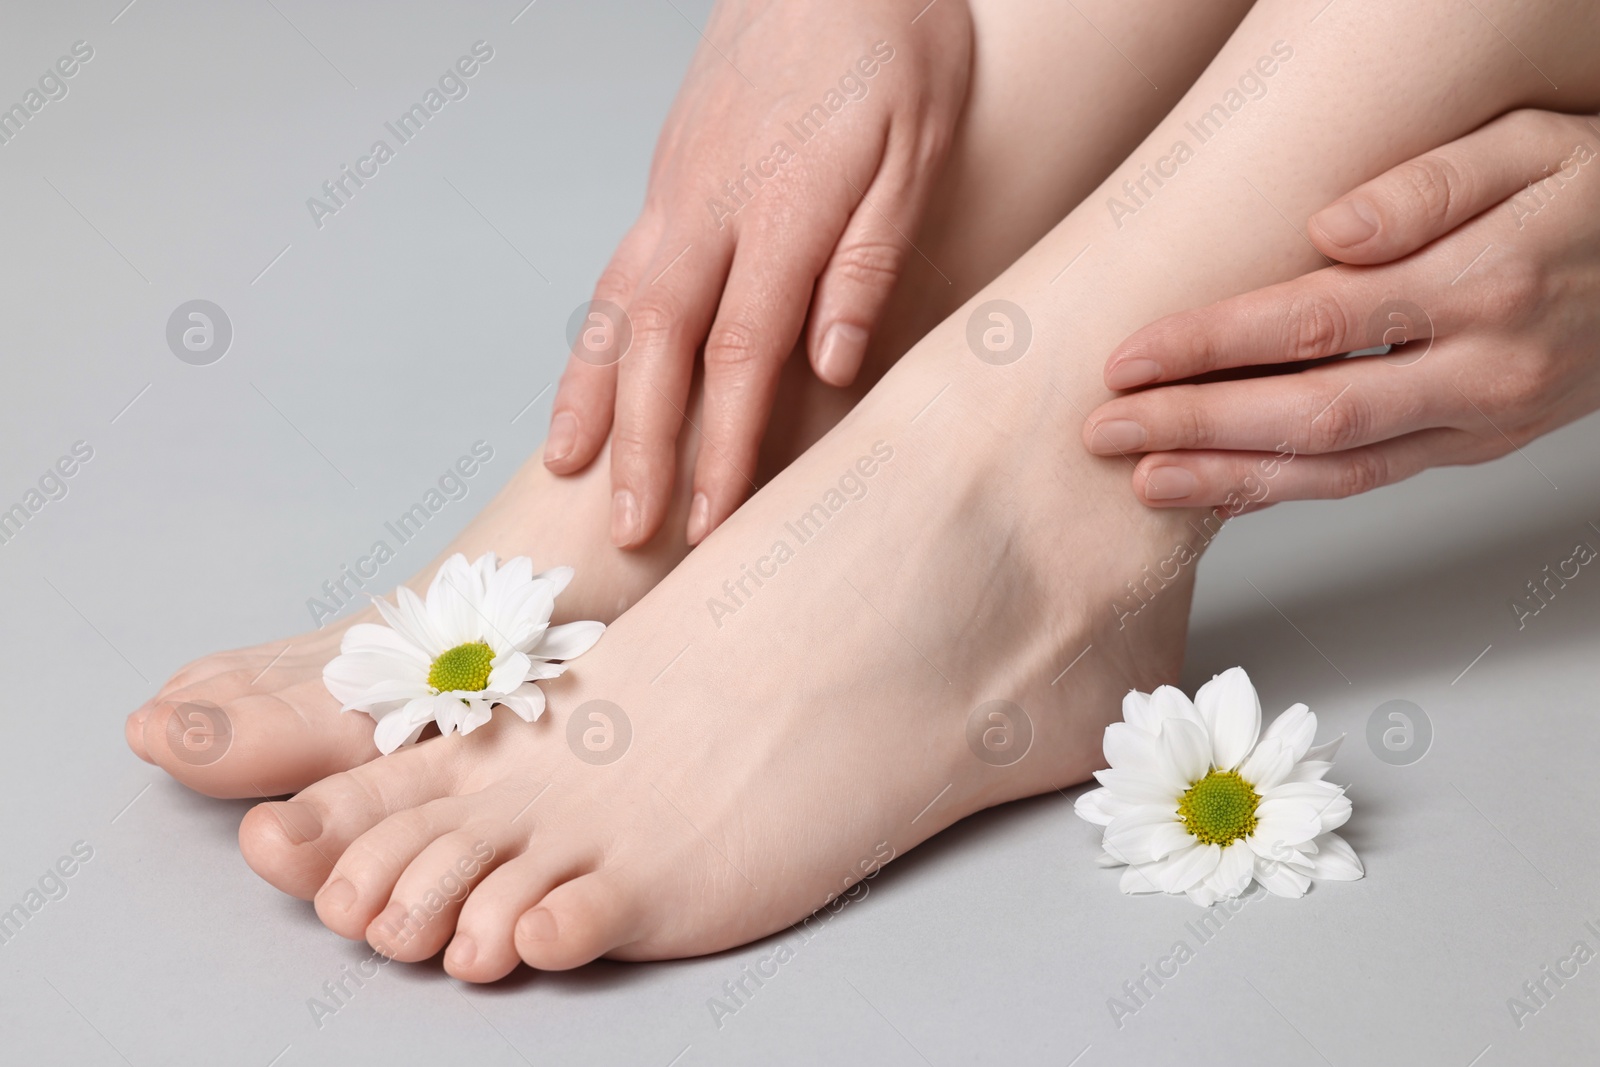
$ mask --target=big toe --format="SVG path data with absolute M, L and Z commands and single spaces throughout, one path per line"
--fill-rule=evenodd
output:
M 359 713 L 341 713 L 338 704 L 317 679 L 303 682 L 274 693 L 245 695 L 218 702 L 207 700 L 201 687 L 182 690 L 157 702 L 144 713 L 136 745 L 132 718 L 128 726 L 130 746 L 193 790 L 218 798 L 261 797 L 291 794 L 322 778 L 367 762 L 378 754 L 372 740 L 373 720 Z

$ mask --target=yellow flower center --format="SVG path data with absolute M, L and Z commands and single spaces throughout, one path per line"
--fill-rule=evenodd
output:
M 1178 812 L 1189 833 L 1202 843 L 1226 846 L 1251 834 L 1257 827 L 1256 809 L 1261 800 L 1251 784 L 1234 771 L 1210 770 L 1206 776 L 1195 782 L 1179 799 Z
M 494 653 L 486 643 L 480 641 L 459 645 L 444 652 L 432 663 L 427 680 L 428 684 L 438 692 L 463 691 L 472 692 L 482 690 L 488 682 Z

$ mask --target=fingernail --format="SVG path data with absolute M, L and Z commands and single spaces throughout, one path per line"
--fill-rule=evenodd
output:
M 519 931 L 525 940 L 540 942 L 555 941 L 557 934 L 557 926 L 553 915 L 548 909 L 540 907 L 532 910 L 523 917 L 519 924 Z
M 634 539 L 639 521 L 637 500 L 632 492 L 624 489 L 614 493 L 611 532 L 611 538 L 614 544 L 620 547 L 630 544 Z
M 451 944 L 447 954 L 450 963 L 457 968 L 469 967 L 476 960 L 477 950 L 476 942 L 469 936 L 457 934 Z
M 1160 501 L 1185 498 L 1194 494 L 1199 488 L 1198 478 L 1185 468 L 1170 466 L 1162 466 L 1155 468 L 1148 473 L 1145 484 L 1145 498 Z
M 1143 448 L 1149 437 L 1144 427 L 1137 422 L 1125 419 L 1112 419 L 1096 425 L 1091 438 L 1099 450 L 1104 448 L 1123 453 L 1137 451 Z
M 867 331 L 855 325 L 841 322 L 835 324 L 826 332 L 817 360 L 817 373 L 822 379 L 831 383 L 842 383 L 853 375 L 863 357 L 868 337 Z
M 349 911 L 355 902 L 357 894 L 355 888 L 344 878 L 340 877 L 327 884 L 318 895 L 321 902 L 328 907 L 340 911 Z
M 292 845 L 304 844 L 321 836 L 323 826 L 315 809 L 306 804 L 289 801 L 277 807 L 284 838 Z
M 562 411 L 556 415 L 552 421 L 545 447 L 545 462 L 557 462 L 566 458 L 573 450 L 577 435 L 577 419 L 570 411 Z
M 1110 368 L 1106 375 L 1106 384 L 1113 389 L 1120 390 L 1132 388 L 1155 381 L 1160 377 L 1161 367 L 1151 359 L 1135 358 L 1120 362 Z
M 1379 220 L 1373 208 L 1363 198 L 1353 198 L 1333 205 L 1314 215 L 1312 219 L 1325 236 L 1339 246 L 1350 247 L 1369 239 L 1379 230 Z
M 687 539 L 690 546 L 697 545 L 709 533 L 709 501 L 704 493 L 697 492 L 692 500 L 687 526 Z

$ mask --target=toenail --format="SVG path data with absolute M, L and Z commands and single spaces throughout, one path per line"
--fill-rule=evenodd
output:
M 519 932 L 527 941 L 546 942 L 555 940 L 557 935 L 557 926 L 552 912 L 548 908 L 539 907 L 528 912 L 519 923 Z
M 1122 453 L 1139 451 L 1147 443 L 1148 435 L 1144 427 L 1136 421 L 1125 419 L 1111 419 L 1096 425 L 1093 439 L 1097 444 Z
M 339 911 L 349 911 L 355 903 L 357 894 L 353 885 L 345 879 L 340 877 L 327 884 L 318 895 L 319 901 L 329 907 Z
M 1163 466 L 1152 469 L 1146 476 L 1144 493 L 1147 499 L 1160 501 L 1179 499 L 1191 496 L 1198 490 L 1199 485 L 1197 477 L 1186 469 L 1174 466 Z
M 1156 381 L 1161 376 L 1161 367 L 1150 359 L 1136 358 L 1123 361 L 1110 368 L 1106 375 L 1106 383 L 1109 388 L 1117 390 L 1129 389 Z
M 458 934 L 452 942 L 447 954 L 448 960 L 452 965 L 458 968 L 470 967 L 477 957 L 477 947 L 474 940 L 469 936 Z
M 615 492 L 613 500 L 611 535 L 613 543 L 619 546 L 628 545 L 635 539 L 639 521 L 639 511 L 635 495 L 630 491 L 625 489 Z
M 278 815 L 284 838 L 292 845 L 301 845 L 320 837 L 322 830 L 320 818 L 315 810 L 308 805 L 290 801 L 274 807 Z

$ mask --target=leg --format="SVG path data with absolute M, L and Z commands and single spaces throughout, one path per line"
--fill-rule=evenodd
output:
M 1176 546 L 1198 552 L 1212 531 L 1201 515 L 1151 511 L 1133 502 L 1122 463 L 1088 457 L 1077 440 L 1084 411 L 1104 395 L 1099 365 L 1121 336 L 1160 313 L 1294 275 L 1316 265 L 1293 221 L 1361 180 L 1519 104 L 1595 108 L 1600 94 L 1590 56 L 1600 36 L 1590 5 L 1564 0 L 1533 13 L 1496 6 L 1497 31 L 1469 7 L 1340 0 L 1312 24 L 1320 0 L 1258 4 L 1207 73 L 1119 173 L 979 296 L 1027 308 L 1034 340 L 1024 358 L 1000 367 L 973 358 L 965 310 L 938 326 L 837 428 L 779 476 L 619 622 L 580 667 L 551 687 L 553 715 L 533 726 L 499 720 L 469 737 L 432 742 L 314 786 L 288 805 L 259 805 L 240 832 L 250 862 L 278 882 L 338 864 L 316 902 L 331 928 L 414 960 L 451 941 L 445 967 L 466 980 L 494 980 L 521 960 L 554 970 L 602 956 L 641 960 L 704 953 L 748 941 L 800 920 L 901 852 L 975 809 L 1080 781 L 1099 763 L 1099 735 L 1125 689 L 1173 679 L 1179 663 L 1192 570 Z M 565 741 L 569 719 L 588 725 L 594 698 L 614 702 L 632 721 L 632 747 L 606 767 L 575 760 Z M 967 740 L 987 701 L 1009 700 L 1032 725 L 1031 747 L 1008 767 Z M 1269 92 L 1237 109 L 1202 145 L 1187 129 L 1282 40 Z M 1123 218 L 1106 201 L 1185 138 L 1192 149 L 1178 171 Z M 420 903 L 470 848 L 477 857 L 470 896 L 431 909 Z M 319 817 L 321 837 L 289 846 L 275 828 L 296 807 Z M 1552 93 L 1501 31 L 1568 90 Z M 1181 558 L 1176 577 L 1154 577 L 1156 564 Z M 1450 41 L 1450 48 L 1412 49 L 1414 41 Z
M 1157 1 L 1081 3 L 1093 26 L 1072 8 L 984 1 L 974 4 L 977 54 L 974 82 L 956 144 L 917 245 L 928 257 L 914 256 L 859 383 L 848 391 L 824 387 L 811 375 L 803 355 L 790 361 L 758 482 L 781 469 L 842 417 L 900 354 L 1038 238 L 1096 185 L 1173 103 L 1244 13 L 1246 0 L 1195 6 L 1173 17 Z M 185 667 L 127 721 L 129 747 L 192 787 L 217 797 L 284 794 L 375 757 L 370 718 L 341 714 L 320 679 L 348 624 L 373 618 L 371 612 L 287 641 L 209 656 Z M 604 455 L 579 476 L 556 478 L 534 456 L 445 553 L 530 555 L 539 567 L 571 563 L 579 574 L 559 606 L 562 617 L 611 620 L 639 598 L 683 557 L 684 500 L 659 536 L 643 550 L 625 552 L 609 547 L 609 457 Z M 232 729 L 231 746 L 220 759 L 201 765 L 182 759 L 179 711 L 187 702 L 208 702 L 224 709 Z M 688 486 L 697 442 L 691 433 L 681 451 L 678 484 Z M 425 590 L 439 560 L 407 584 Z M 1161 83 L 1157 91 L 1132 65 L 1134 61 Z M 1099 34 L 1103 32 L 1132 58 L 1127 60 Z M 1064 102 L 1045 109 L 1034 105 L 1039 99 Z

